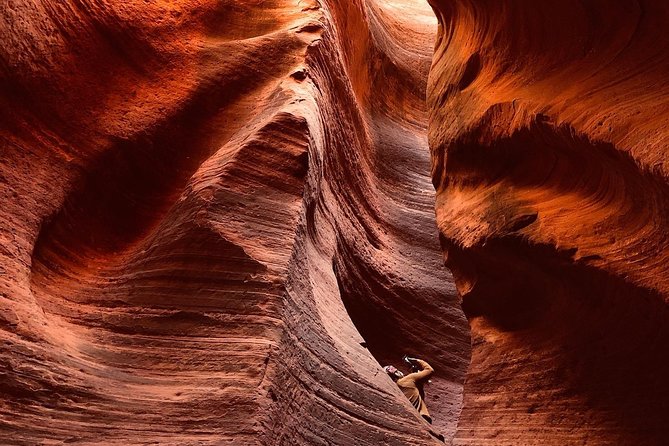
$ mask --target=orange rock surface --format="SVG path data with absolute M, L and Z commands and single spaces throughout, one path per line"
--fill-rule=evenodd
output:
M 669 105 L 669 6 L 659 0 L 498 0 L 248 0 L 110 1 L 5 0 L 0 6 L 0 444 L 329 445 L 442 445 L 381 367 L 407 354 L 427 359 L 437 371 L 425 390 L 427 406 L 447 444 L 486 446 L 575 445 L 665 445 L 669 436 L 669 281 L 667 256 Z
M 464 391 L 464 406 L 454 445 L 665 445 L 669 436 L 669 307 L 667 245 L 669 77 L 669 36 L 663 31 L 669 21 L 669 6 L 663 1 L 458 1 L 432 0 L 441 24 L 428 89 L 433 182 L 437 191 L 437 220 L 449 268 L 453 271 L 472 330 L 473 353 Z
M 430 182 L 425 93 L 437 22 L 426 2 L 390 0 L 272 0 L 92 1 L 6 0 L 0 6 L 1 153 L 0 162 L 0 444 L 5 444 L 356 445 L 438 444 L 404 396 L 379 367 L 407 353 L 428 358 L 437 371 L 426 396 L 437 429 L 452 437 L 462 403 L 462 385 L 470 351 L 469 334 L 450 273 L 444 268 L 433 211 L 434 191 Z

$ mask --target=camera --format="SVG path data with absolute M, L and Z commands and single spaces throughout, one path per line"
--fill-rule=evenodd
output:
M 405 362 L 411 367 L 412 371 L 416 371 L 419 368 L 415 358 L 409 357 L 408 355 L 404 355 L 402 359 Z

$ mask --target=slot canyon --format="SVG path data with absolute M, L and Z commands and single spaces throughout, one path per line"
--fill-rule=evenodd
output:
M 451 445 L 488 446 L 573 445 L 669 445 L 669 24 L 669 3 L 661 0 L 3 0 L 0 9 L 0 445 L 48 445 Z M 401 368 L 404 354 L 427 360 L 436 369 L 425 389 L 425 401 L 434 421 L 430 427 L 381 367 L 391 363 Z

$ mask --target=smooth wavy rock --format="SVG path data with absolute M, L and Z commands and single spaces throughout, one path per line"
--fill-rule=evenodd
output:
M 416 445 L 438 443 L 396 386 L 379 369 L 407 352 L 429 359 L 437 371 L 426 399 L 438 429 L 452 437 L 461 407 L 463 381 L 470 354 L 469 332 L 450 273 L 443 266 L 434 216 L 424 97 L 437 21 L 427 4 L 419 0 L 196 0 L 164 1 L 4 0 L 0 6 L 0 112 L 2 151 L 0 155 L 0 443 L 15 445 L 56 444 Z M 614 189 L 610 199 L 629 199 L 622 189 Z M 638 179 L 642 191 L 651 177 Z
M 438 40 L 428 87 L 433 182 L 437 191 L 437 218 L 442 240 L 472 331 L 473 353 L 465 387 L 464 406 L 454 445 L 664 445 L 669 443 L 669 306 L 668 258 L 669 194 L 669 35 L 664 31 L 669 20 L 669 5 L 663 1 L 507 1 L 430 0 L 440 20 Z

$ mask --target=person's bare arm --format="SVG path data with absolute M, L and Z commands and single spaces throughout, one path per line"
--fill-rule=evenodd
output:
M 417 381 L 425 380 L 433 374 L 434 370 L 426 361 L 420 359 L 412 358 L 411 357 L 411 361 L 416 363 L 420 366 L 422 370 L 407 375 L 407 378 L 411 378 Z

